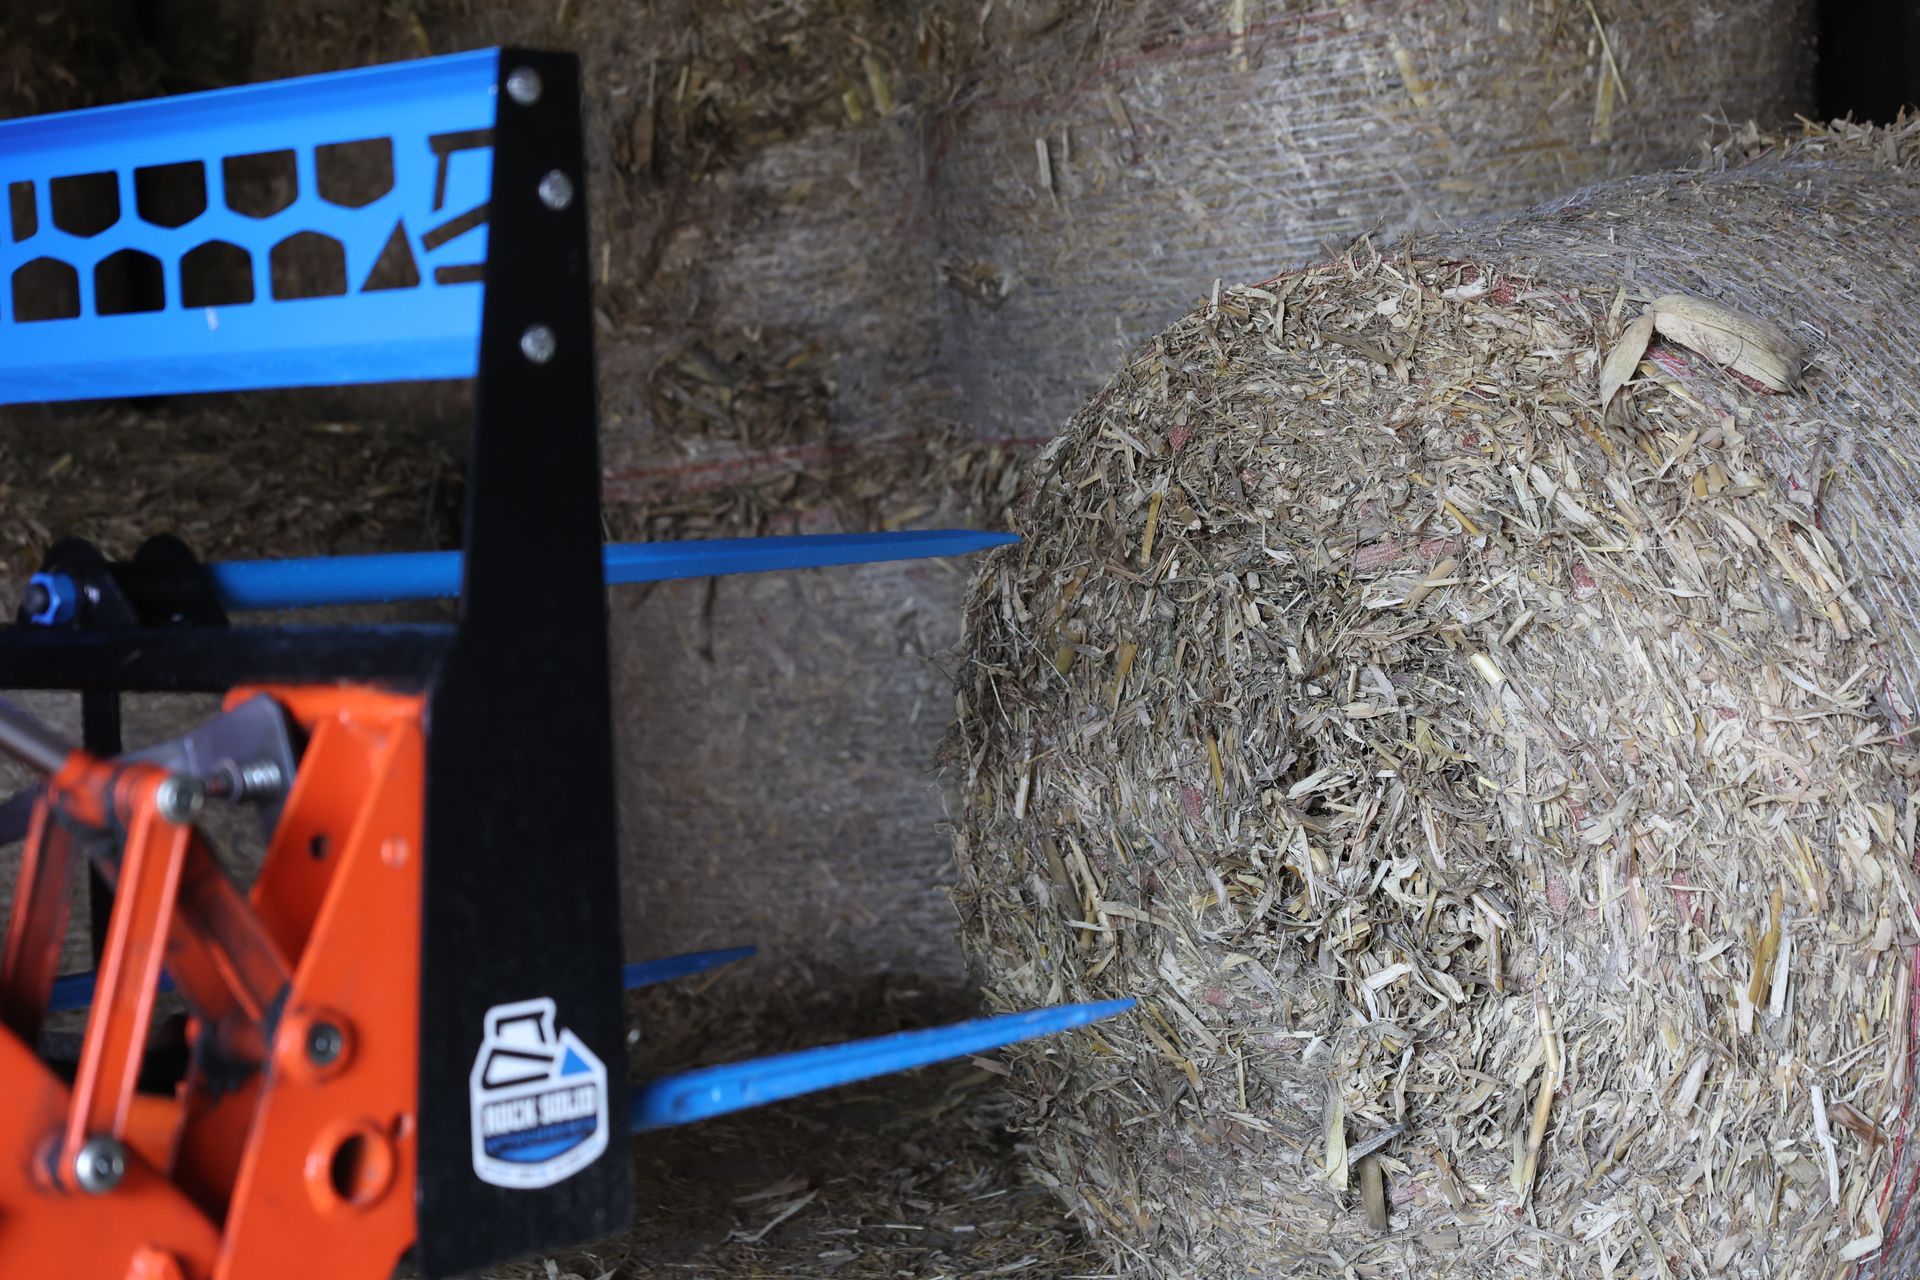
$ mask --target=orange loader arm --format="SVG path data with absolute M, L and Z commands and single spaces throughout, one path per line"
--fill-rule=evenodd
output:
M 298 1257 L 302 1273 L 358 1280 L 385 1278 L 413 1243 L 424 732 L 423 699 L 350 686 L 234 690 L 228 707 L 265 693 L 309 736 L 253 892 L 243 897 L 214 860 L 193 822 L 206 798 L 201 785 L 152 764 L 114 764 L 71 749 L 47 778 L 27 835 L 0 967 L 0 1200 L 0 1276 L 126 1277 L 130 1280 L 262 1280 Z M 79 1057 L 70 1078 L 37 1055 L 79 863 L 89 858 L 117 891 Z M 163 965 L 187 1004 L 188 1073 L 167 1095 L 139 1089 Z

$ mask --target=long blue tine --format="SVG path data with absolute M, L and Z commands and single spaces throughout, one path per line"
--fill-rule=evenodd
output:
M 1133 1008 L 1132 998 L 1070 1005 L 972 1020 L 945 1027 L 914 1031 L 685 1072 L 640 1085 L 632 1092 L 631 1132 L 681 1125 L 843 1085 L 977 1053 L 1088 1024 Z
M 627 964 L 623 968 L 623 989 L 630 991 L 700 973 L 750 958 L 756 954 L 757 949 L 751 946 L 700 952 L 657 960 Z
M 605 577 L 608 586 L 679 579 L 961 555 L 1017 541 L 1016 536 L 969 530 L 913 531 L 609 544 L 604 551 Z M 372 555 L 214 563 L 208 567 L 226 608 L 236 612 L 379 603 L 457 596 L 463 562 L 460 552 L 419 552 Z

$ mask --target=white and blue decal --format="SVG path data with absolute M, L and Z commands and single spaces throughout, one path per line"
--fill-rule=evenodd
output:
M 485 1033 L 470 1076 L 472 1151 L 475 1173 L 482 1181 L 505 1188 L 530 1189 L 552 1186 L 587 1166 L 605 1151 L 610 1137 L 606 1067 L 570 1030 L 556 1027 L 556 1004 L 550 997 L 496 1005 L 485 1014 Z

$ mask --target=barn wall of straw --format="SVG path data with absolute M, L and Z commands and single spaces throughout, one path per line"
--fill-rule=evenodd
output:
M 1066 8 L 1041 0 L 985 5 L 959 29 L 978 44 L 937 149 L 951 357 L 977 424 L 1012 437 L 1052 433 L 1102 382 L 1119 357 L 1213 287 L 1265 278 L 1376 229 L 1389 236 L 1519 207 L 1594 181 L 1686 161 L 1709 120 L 1785 125 L 1812 106 L 1812 5 L 1804 0 L 1729 5 L 1638 0 L 1498 0 L 1494 3 L 1190 0 Z
M 358 0 L 319 0 L 258 11 L 226 3 L 218 42 L 163 22 L 126 23 L 122 5 L 63 30 L 74 72 L 39 63 L 21 108 L 74 105 L 109 66 L 120 96 L 410 57 L 505 41 L 578 47 L 585 59 L 609 532 L 655 537 L 993 521 L 1005 493 L 1006 454 L 968 438 L 1000 420 L 985 387 L 962 388 L 954 370 L 972 360 L 971 247 L 943 252 L 943 235 L 975 232 L 965 211 L 980 197 L 965 138 L 976 120 L 1013 120 L 993 104 L 1011 60 L 1044 83 L 1067 74 L 1067 35 L 1100 51 L 1180 27 L 1164 71 L 1237 22 L 1254 41 L 1238 85 L 1269 80 L 1285 14 L 1226 6 L 1197 15 L 1132 3 L 1049 27 L 1027 9 L 841 0 L 814 8 L 583 0 L 552 10 L 452 1 L 390 11 Z M 636 873 L 628 939 L 635 950 L 752 939 L 811 968 L 856 976 L 876 967 L 961 984 L 945 897 L 944 805 L 930 767 L 941 731 L 948 678 L 932 658 L 957 642 L 962 571 L 929 565 L 665 587 L 613 598 L 630 862 L 658 869 L 659 885 Z M 272 398 L 270 416 L 346 425 L 375 439 L 449 442 L 436 456 L 435 542 L 453 529 L 464 391 L 436 387 L 410 393 Z M 1697 115 L 1706 99 L 1663 102 L 1636 33 L 1619 53 L 1628 102 L 1616 108 L 1605 80 L 1571 114 L 1598 111 L 1620 163 L 1653 154 L 1645 122 Z M 250 554 L 422 546 L 386 497 L 374 523 L 335 517 L 317 532 L 290 515 L 273 532 L 242 522 L 220 538 Z M 1779 22 L 1739 73 L 1775 92 L 1715 91 L 1738 113 L 1782 114 L 1804 80 L 1797 22 Z M 1458 142 L 1493 185 L 1578 181 L 1590 146 L 1500 149 Z M 1157 185 L 1099 183 L 1146 246 L 1180 238 L 1192 212 Z M 1526 64 L 1553 30 L 1580 49 L 1601 39 L 1589 17 L 1520 5 L 1491 39 Z M 1058 335 L 1033 335 L 1032 360 L 1064 369 L 1084 353 Z M 1172 84 L 1162 76 L 1142 99 L 1146 131 Z M 348 512 L 346 471 L 315 506 Z M 1734 82 L 1732 65 L 1700 64 L 1702 83 Z M 1414 37 L 1365 10 L 1362 26 Z M 1435 82 L 1427 101 L 1464 112 Z M 130 29 L 167 37 L 128 48 Z M 1020 314 L 1018 294 L 995 317 Z
M 800 11 L 779 6 L 591 3 L 553 8 L 447 2 L 388 12 L 352 0 L 277 8 L 258 17 L 249 76 L 260 78 L 507 42 L 577 48 L 583 57 L 608 536 L 695 537 L 953 523 L 1002 461 L 957 439 L 935 378 L 934 272 L 918 245 L 925 221 L 919 167 L 917 24 L 896 5 L 846 2 Z M 928 565 L 664 586 L 610 596 L 629 888 L 628 941 L 632 955 L 755 941 L 767 957 L 763 997 L 779 1003 L 790 983 L 855 989 L 874 969 L 937 981 L 957 999 L 962 975 L 941 880 L 949 863 L 931 762 L 943 727 L 946 684 L 930 657 L 957 642 L 962 569 Z M 417 414 L 459 434 L 465 393 L 451 387 L 404 407 L 385 392 L 326 397 L 322 414 L 362 425 Z
M 916 239 L 919 58 L 908 17 L 891 5 L 758 6 L 675 3 L 306 3 L 267 7 L 234 0 L 218 25 L 240 52 L 210 59 L 206 32 L 162 41 L 123 4 L 68 9 L 52 28 L 6 24 L 0 93 L 12 115 L 513 42 L 578 49 L 585 59 L 608 536 L 627 539 L 1003 522 L 1009 454 L 957 435 L 944 393 L 929 389 L 936 272 Z M 951 688 L 932 656 L 957 643 L 965 567 L 927 564 L 632 590 L 612 600 L 629 958 L 753 941 L 762 955 L 733 971 L 632 997 L 633 1076 L 964 1017 L 974 1010 L 944 889 L 952 865 L 933 768 Z M 639 1224 L 619 1238 L 489 1271 L 495 1277 L 822 1274 L 845 1277 L 1079 1273 L 1097 1265 L 1066 1216 L 1018 1171 L 993 1073 L 962 1063 L 637 1144 Z M 400 550 L 456 545 L 460 513 L 467 389 L 435 385 L 8 412 L 0 424 L 0 606 L 7 607 L 54 533 L 81 532 L 116 554 L 169 527 L 210 558 Z M 128 740 L 152 742 L 211 714 L 211 699 L 132 699 Z M 29 699 L 70 734 L 79 732 L 71 697 Z M 69 967 L 88 964 L 86 938 L 75 934 Z M 0 850 L 0 905 L 16 858 Z
M 1015 1074 L 1039 1166 L 1125 1275 L 1906 1275 L 1915 1264 L 1912 967 L 1916 941 L 1914 695 L 1920 319 L 1920 123 L 1889 131 L 1817 130 L 1793 145 L 1733 144 L 1704 170 L 1601 185 L 1498 224 L 1372 249 L 1223 294 L 1139 348 L 1032 467 L 1022 546 L 995 553 L 971 593 L 959 738 L 967 756 L 960 851 L 966 924 L 1001 1004 L 1138 995 L 1140 1012 L 1079 1040 L 1021 1051 Z M 1804 357 L 1804 378 L 1776 394 L 1757 381 Z

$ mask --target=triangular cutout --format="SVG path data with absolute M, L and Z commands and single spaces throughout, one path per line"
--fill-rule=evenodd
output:
M 402 220 L 397 223 L 362 287 L 362 292 L 417 287 L 421 279 Z

